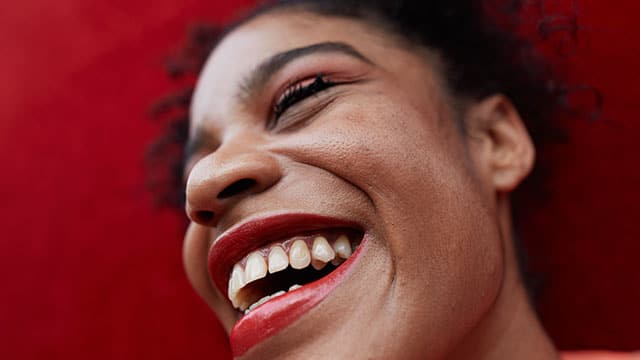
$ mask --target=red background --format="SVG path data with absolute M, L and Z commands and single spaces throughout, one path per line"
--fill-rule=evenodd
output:
M 181 216 L 152 208 L 152 196 L 145 191 L 143 157 L 146 147 L 160 129 L 145 116 L 151 102 L 174 88 L 162 72 L 162 59 L 182 41 L 186 25 L 197 20 L 227 20 L 239 3 L 187 0 L 125 1 L 87 0 L 43 1 L 25 0 L 0 4 L 0 163 L 2 167 L 0 194 L 0 272 L 2 303 L 0 309 L 0 352 L 3 358 L 128 359 L 227 358 L 229 354 L 219 324 L 187 284 L 181 265 Z M 539 309 L 546 327 L 561 349 L 604 348 L 627 350 L 640 348 L 640 271 L 637 259 L 640 252 L 640 206 L 638 146 L 635 141 L 640 133 L 638 91 L 640 55 L 640 28 L 635 24 L 640 7 L 635 0 L 602 1 L 577 0 L 580 26 L 576 52 L 569 60 L 571 81 L 596 86 L 605 96 L 604 112 L 598 121 L 571 120 L 571 142 L 558 151 L 561 160 L 553 182 L 553 200 L 530 220 L 526 237 L 534 267 L 543 277 Z

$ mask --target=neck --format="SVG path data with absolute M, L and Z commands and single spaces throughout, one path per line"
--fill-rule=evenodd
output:
M 501 290 L 492 308 L 483 319 L 465 338 L 449 359 L 472 359 L 493 360 L 504 359 L 543 360 L 558 359 L 558 354 L 538 319 L 528 299 L 527 293 L 519 272 L 516 258 L 510 212 L 509 199 L 505 196 L 498 198 L 498 208 L 502 238 L 504 246 L 505 270 L 504 279 Z

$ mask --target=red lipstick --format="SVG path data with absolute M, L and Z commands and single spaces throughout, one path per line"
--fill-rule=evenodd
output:
M 336 227 L 360 229 L 358 225 L 352 222 L 323 216 L 307 214 L 281 214 L 273 216 L 251 220 L 232 228 L 221 236 L 213 243 L 209 255 L 209 270 L 211 278 L 222 294 L 226 294 L 230 273 L 233 265 L 248 253 L 264 245 L 306 232 Z M 318 304 L 349 275 L 354 263 L 366 249 L 366 234 L 360 245 L 348 259 L 327 276 L 271 300 L 257 307 L 240 319 L 232 329 L 230 340 L 234 356 L 240 356 L 251 348 L 289 325 Z

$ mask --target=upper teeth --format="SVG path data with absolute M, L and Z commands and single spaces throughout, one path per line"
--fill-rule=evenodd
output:
M 323 235 L 297 237 L 278 243 L 274 243 L 252 252 L 235 264 L 231 272 L 228 285 L 228 296 L 234 307 L 243 310 L 252 309 L 276 296 L 266 296 L 252 304 L 238 293 L 248 284 L 263 278 L 269 273 L 274 273 L 284 270 L 290 265 L 294 269 L 303 269 L 311 265 L 317 270 L 321 269 L 329 262 L 337 265 L 352 255 L 352 245 L 346 234 L 339 234 L 339 236 Z M 295 290 L 296 286 L 292 286 L 290 290 Z
M 289 262 L 292 268 L 297 269 L 302 269 L 306 267 L 310 264 L 311 260 L 311 255 L 308 248 L 307 244 L 302 240 L 296 240 L 292 245 L 289 251 Z
M 268 256 L 268 267 L 269 273 L 274 273 L 286 269 L 289 264 L 289 260 L 287 254 L 283 248 L 278 245 L 274 245 L 271 249 Z

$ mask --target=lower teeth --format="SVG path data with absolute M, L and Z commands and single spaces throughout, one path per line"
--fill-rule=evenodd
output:
M 244 311 L 245 316 L 247 314 L 257 307 L 265 303 L 270 300 L 278 297 L 285 294 L 287 292 L 283 290 L 282 290 L 272 294 L 264 297 L 260 299 L 256 302 L 249 306 L 249 308 Z M 295 284 L 290 287 L 288 291 L 292 291 L 302 287 L 301 285 Z

